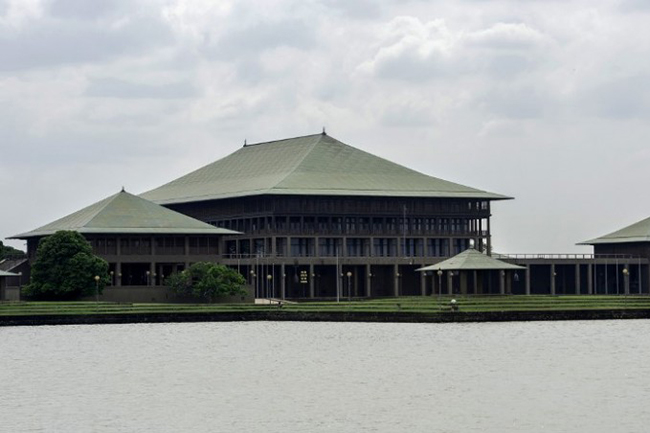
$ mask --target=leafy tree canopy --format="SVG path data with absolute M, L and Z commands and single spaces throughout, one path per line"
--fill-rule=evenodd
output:
M 177 295 L 194 296 L 212 301 L 219 296 L 246 294 L 244 287 L 246 282 L 243 276 L 235 270 L 223 265 L 206 262 L 199 262 L 192 265 L 187 269 L 179 273 L 174 274 L 167 278 L 166 283 Z
M 10 246 L 5 246 L 1 240 L 0 242 L 0 260 L 2 260 L 9 257 L 24 257 L 26 253 L 21 250 L 14 248 Z
M 109 281 L 107 262 L 93 254 L 91 246 L 81 234 L 73 231 L 59 231 L 41 240 L 36 253 L 36 258 L 31 271 L 31 280 L 24 292 L 29 297 L 49 299 L 73 299 L 81 296 L 94 294 L 97 288 L 100 292 Z M 94 276 L 100 276 L 98 287 Z

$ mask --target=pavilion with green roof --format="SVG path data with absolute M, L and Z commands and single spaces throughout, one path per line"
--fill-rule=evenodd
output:
M 122 190 L 118 193 L 62 218 L 31 231 L 16 235 L 11 238 L 27 240 L 28 257 L 33 261 L 40 239 L 61 230 L 76 231 L 83 235 L 92 246 L 94 253 L 103 258 L 109 263 L 112 285 L 104 293 L 104 300 L 137 301 L 165 300 L 169 298 L 169 294 L 156 289 L 163 285 L 164 278 L 187 267 L 193 262 L 206 261 L 218 262 L 221 256 L 221 245 L 223 235 L 237 235 L 235 231 L 216 227 L 164 207 Z
M 432 275 L 434 281 L 438 278 L 438 286 L 437 291 L 440 295 L 444 291 L 442 276 L 446 271 L 447 288 L 448 294 L 452 294 L 455 287 L 453 277 L 458 276 L 459 293 L 464 295 L 468 294 L 468 283 L 473 287 L 473 294 L 490 293 L 489 289 L 495 280 L 498 280 L 499 294 L 511 293 L 511 279 L 519 279 L 518 271 L 525 271 L 526 267 L 513 264 L 491 257 L 472 248 L 470 248 L 460 253 L 439 263 L 417 269 L 417 271 L 424 272 Z

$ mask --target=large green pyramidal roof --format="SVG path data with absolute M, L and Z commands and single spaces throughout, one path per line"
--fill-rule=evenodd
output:
M 267 194 L 290 195 L 322 195 L 471 198 L 496 200 L 510 198 L 502 195 L 491 193 L 428 176 L 345 144 L 323 133 L 319 134 L 263 143 L 248 145 L 221 159 L 160 187 L 142 194 L 144 198 L 162 204 L 168 204 Z
M 50 235 L 61 230 L 67 230 L 76 231 L 83 234 L 117 233 L 160 234 L 233 234 L 238 232 L 215 227 L 126 192 L 122 191 L 118 193 L 62 218 L 32 231 L 17 235 L 11 238 L 24 239 L 34 237 Z

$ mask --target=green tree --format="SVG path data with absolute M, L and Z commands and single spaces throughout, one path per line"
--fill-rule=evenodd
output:
M 107 262 L 93 254 L 90 244 L 81 234 L 73 231 L 60 231 L 41 240 L 37 249 L 35 262 L 32 267 L 30 284 L 24 289 L 24 294 L 29 297 L 45 299 L 71 299 L 94 294 L 96 290 L 100 292 L 109 281 Z M 95 275 L 100 277 L 99 284 L 95 280 Z
M 166 284 L 178 295 L 199 297 L 211 301 L 220 296 L 244 294 L 246 293 L 244 286 L 246 282 L 243 276 L 235 270 L 223 265 L 206 262 L 199 262 L 192 265 L 187 269 L 179 273 L 172 274 L 169 278 L 166 279 Z
M 10 246 L 5 246 L 1 240 L 0 242 L 0 260 L 3 260 L 4 258 L 11 257 L 24 257 L 25 253 L 22 251 L 14 248 Z

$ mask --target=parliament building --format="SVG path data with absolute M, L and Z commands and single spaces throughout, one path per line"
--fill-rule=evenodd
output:
M 255 298 L 310 299 L 409 296 L 440 294 L 629 294 L 650 292 L 650 218 L 610 234 L 583 243 L 594 246 L 594 254 L 547 255 L 492 255 L 490 222 L 492 202 L 510 197 L 442 180 L 418 172 L 345 144 L 324 133 L 248 145 L 223 158 L 137 197 L 123 191 L 40 228 L 13 237 L 27 240 L 28 261 L 33 261 L 39 240 L 59 230 L 77 230 L 89 240 L 96 254 L 110 262 L 111 285 L 104 290 L 103 300 L 154 302 L 176 300 L 165 286 L 165 278 L 201 260 L 227 264 L 245 276 Z M 487 261 L 476 254 L 461 254 L 456 262 L 448 260 L 470 249 L 498 259 L 501 263 L 486 270 Z M 22 265 L 22 284 L 29 282 L 28 262 L 3 269 L 0 262 L 0 270 L 17 272 Z M 444 280 L 438 264 L 446 269 Z
M 471 247 L 489 252 L 491 243 L 490 227 L 491 203 L 508 197 L 431 177 L 357 149 L 322 133 L 289 139 L 246 145 L 228 156 L 160 187 L 145 193 L 141 197 L 217 227 L 243 233 L 223 236 L 222 262 L 237 269 L 248 278 L 258 297 L 329 298 L 342 294 L 348 297 L 425 295 L 434 289 L 416 269 L 459 253 Z

